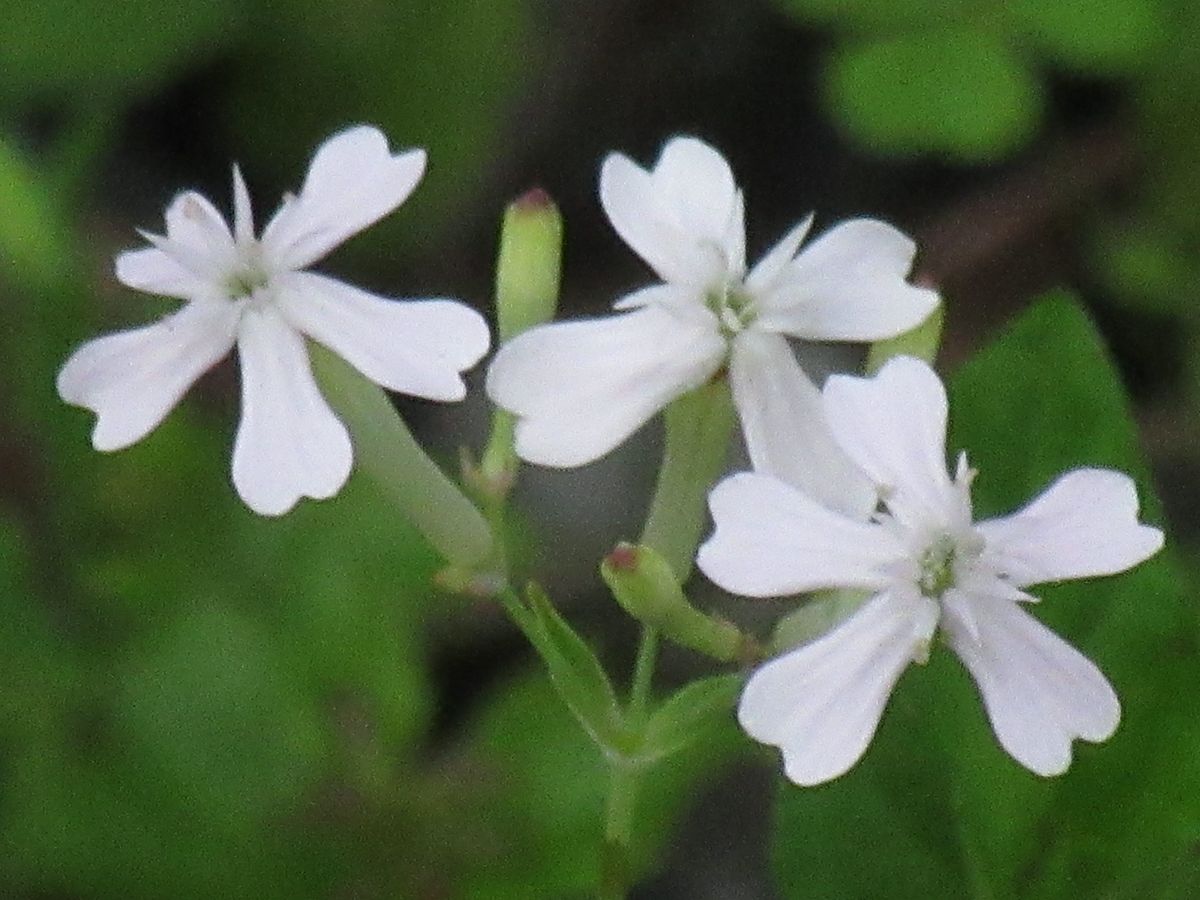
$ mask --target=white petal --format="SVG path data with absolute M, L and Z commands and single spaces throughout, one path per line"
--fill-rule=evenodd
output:
M 654 306 L 671 311 L 677 317 L 690 320 L 714 331 L 719 329 L 718 319 L 706 305 L 704 296 L 698 290 L 667 283 L 652 285 L 635 290 L 619 298 L 613 303 L 612 308 L 618 311 L 624 311 Z
M 802 370 L 784 336 L 749 330 L 734 338 L 729 372 L 732 390 L 752 464 L 756 470 L 782 479 L 827 507 L 864 520 L 874 511 L 878 498 L 873 485 L 837 445 L 826 421 L 819 391 Z
M 234 207 L 234 232 L 236 243 L 240 246 L 247 246 L 254 241 L 254 224 L 252 206 L 248 190 L 239 167 L 235 164 L 232 168 Z
M 353 454 L 348 433 L 319 392 L 312 374 L 304 339 L 270 306 L 246 310 L 238 337 L 242 384 L 242 414 L 235 440 L 232 475 L 238 493 L 250 508 L 261 515 L 279 515 L 290 510 L 302 496 L 323 499 L 335 495 L 349 476 Z
M 228 353 L 233 345 L 239 312 L 236 304 L 198 302 L 189 304 L 150 326 L 103 336 L 81 345 L 66 362 L 57 378 L 57 390 L 64 401 L 90 409 L 98 416 L 92 436 L 95 449 L 107 451 L 121 449 L 138 441 L 156 427 L 198 377 Z
M 937 606 L 924 597 L 883 593 L 870 600 L 850 618 L 820 638 L 763 665 L 750 677 L 737 710 L 740 724 L 753 739 L 782 748 L 787 778 L 807 787 L 833 779 L 849 770 L 865 752 L 896 681 L 912 659 L 923 656 L 936 623 Z
M 1164 544 L 1161 530 L 1137 522 L 1138 500 L 1134 480 L 1120 472 L 1102 469 L 1079 469 L 1064 474 L 1024 508 L 1009 516 L 982 522 L 976 526 L 985 539 L 986 563 L 1019 587 L 1045 582 L 1114 574 L 1126 570 L 1155 554 Z
M 937 292 L 906 283 L 916 245 L 895 228 L 875 220 L 861 219 L 842 223 L 817 238 L 776 278 L 773 289 L 760 300 L 760 327 L 811 340 L 872 341 L 891 337 L 915 327 L 931 314 L 939 302 Z
M 215 280 L 222 278 L 234 264 L 236 257 L 235 246 L 226 221 L 219 211 L 202 195 L 191 191 L 178 194 L 166 210 L 167 241 L 180 250 L 175 256 L 177 262 L 192 269 L 199 275 Z
M 906 552 L 895 532 L 879 525 L 860 522 L 830 510 L 774 477 L 755 473 L 739 473 L 720 482 L 708 498 L 716 532 L 700 547 L 696 563 L 710 580 L 732 593 L 754 597 L 779 596 L 826 588 L 880 589 L 890 582 L 890 573 Z
M 211 292 L 211 282 L 198 276 L 191 270 L 182 265 L 174 258 L 155 246 L 122 252 L 116 257 L 115 272 L 117 279 L 123 284 L 136 290 L 183 299 L 193 299 Z
M 610 154 L 601 167 L 600 200 L 615 230 L 665 281 L 705 288 L 730 277 L 740 277 L 744 264 L 744 228 L 741 197 L 728 165 L 716 150 L 693 138 L 676 138 L 666 143 L 654 170 L 648 173 L 622 154 Z
M 377 221 L 403 203 L 423 176 L 426 159 L 425 152 L 419 149 L 391 155 L 385 135 L 375 127 L 356 126 L 335 134 L 324 142 L 314 154 L 302 189 L 298 196 L 287 200 L 266 227 L 262 240 L 268 256 L 276 266 L 294 269 L 308 266 L 353 235 Z
M 726 344 L 714 328 L 699 326 L 655 305 L 617 316 L 545 325 L 528 330 L 500 348 L 487 374 L 487 392 L 496 404 L 517 414 L 516 449 L 521 458 L 541 465 L 568 467 L 594 461 L 614 448 L 675 397 L 704 383 L 717 370 L 726 353 Z
M 811 227 L 815 216 L 811 214 L 789 230 L 754 267 L 747 277 L 745 283 L 747 290 L 754 294 L 759 295 L 770 291 L 779 276 L 793 259 Z
M 449 300 L 402 301 L 386 299 L 320 274 L 296 272 L 278 276 L 278 303 L 283 314 L 292 326 L 338 353 L 372 381 L 388 389 L 433 400 L 462 400 L 467 389 L 459 373 L 473 366 L 486 353 L 491 339 L 483 316 L 461 303 Z
M 1064 772 L 1071 761 L 1071 743 L 1076 737 L 1093 742 L 1105 741 L 1115 731 L 1120 717 L 1120 704 L 1109 682 L 1092 662 L 1011 601 L 950 591 L 943 598 L 945 613 L 943 620 L 948 640 L 975 680 L 996 735 L 1003 747 L 1020 763 L 1043 777 Z M 979 635 L 977 641 L 961 623 L 960 607 L 969 606 Z
M 957 523 L 950 520 L 951 511 L 957 512 L 960 504 L 947 472 L 945 454 L 947 403 L 945 390 L 934 371 L 926 364 L 908 356 L 891 359 L 873 379 L 838 375 L 828 377 L 823 390 L 824 409 L 832 432 L 838 443 L 877 486 L 894 515 L 908 525 L 944 526 Z
M 743 210 L 741 195 L 729 165 L 722 155 L 707 143 L 693 137 L 675 137 L 664 145 L 652 174 L 653 180 L 667 207 L 673 210 L 681 223 L 694 235 L 716 241 L 725 253 L 732 271 L 741 272 L 745 263 Z

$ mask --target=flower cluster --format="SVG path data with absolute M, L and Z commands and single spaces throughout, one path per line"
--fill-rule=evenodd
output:
M 790 340 L 871 342 L 894 337 L 921 325 L 939 306 L 937 292 L 908 282 L 916 245 L 892 226 L 868 218 L 842 222 L 805 245 L 813 216 L 801 220 L 748 269 L 743 197 L 726 159 L 699 139 L 682 136 L 668 141 L 651 170 L 613 153 L 601 166 L 599 195 L 612 227 L 660 280 L 616 300 L 615 315 L 532 327 L 501 346 L 487 372 L 488 396 L 515 419 L 514 452 L 529 462 L 556 467 L 580 466 L 606 454 L 674 400 L 726 374 L 753 470 L 717 483 L 709 498 L 715 531 L 699 550 L 697 565 L 718 586 L 746 596 L 786 596 L 830 588 L 858 589 L 865 600 L 843 623 L 754 670 L 741 697 L 738 719 L 752 738 L 782 748 L 787 776 L 805 786 L 834 778 L 849 769 L 866 750 L 894 684 L 909 664 L 926 660 L 939 630 L 974 678 L 1000 745 L 1031 771 L 1050 776 L 1068 767 L 1073 740 L 1104 741 L 1116 728 L 1120 711 L 1114 691 L 1096 666 L 1023 610 L 1034 584 L 1118 573 L 1148 558 L 1162 546 L 1162 532 L 1139 523 L 1137 491 L 1128 476 L 1099 468 L 1068 471 L 1026 507 L 1006 517 L 974 522 L 970 492 L 973 473 L 962 454 L 952 476 L 946 466 L 947 397 L 937 374 L 922 360 L 897 356 L 870 379 L 835 374 L 819 389 L 797 362 Z M 93 442 L 102 451 L 126 447 L 151 432 L 201 374 L 237 346 L 242 378 L 242 414 L 233 449 L 233 483 L 249 507 L 268 516 L 286 512 L 302 497 L 332 497 L 349 476 L 353 454 L 348 430 L 326 402 L 310 367 L 306 339 L 319 342 L 383 388 L 444 402 L 465 396 L 462 374 L 488 351 L 490 335 L 480 314 L 452 299 L 395 302 L 306 269 L 343 241 L 401 205 L 424 173 L 424 152 L 391 153 L 382 132 L 362 125 L 334 135 L 317 149 L 300 192 L 288 198 L 256 238 L 247 186 L 233 169 L 233 228 L 202 195 L 183 192 L 166 209 L 166 235 L 144 234 L 151 246 L 119 255 L 115 275 L 127 286 L 184 301 L 160 322 L 87 342 L 68 359 L 57 380 L 62 399 L 97 413 Z

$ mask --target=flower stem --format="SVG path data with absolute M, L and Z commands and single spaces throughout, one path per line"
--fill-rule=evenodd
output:
M 624 900 L 631 881 L 631 866 L 629 856 L 629 848 L 632 842 L 633 819 L 639 777 L 637 769 L 632 766 L 615 762 L 610 770 L 609 787 L 606 805 L 604 840 L 602 848 L 600 884 L 597 893 L 598 900 Z
M 641 728 L 644 723 L 650 696 L 650 691 L 657 654 L 658 642 L 658 634 L 657 629 L 643 624 L 631 687 L 627 714 L 631 725 L 636 728 Z
M 688 579 L 705 520 L 705 497 L 724 464 L 734 415 L 727 379 L 719 378 L 675 400 L 665 411 L 666 431 L 663 458 L 650 508 L 640 543 L 653 547 L 666 559 L 682 584 Z
M 641 767 L 619 759 L 610 762 L 609 788 L 606 803 L 604 843 L 602 854 L 602 873 L 599 897 L 603 900 L 620 900 L 625 897 L 631 878 L 629 858 L 629 849 L 632 843 L 634 817 L 641 778 Z M 658 630 L 643 625 L 632 681 L 627 709 L 627 723 L 633 730 L 640 731 L 645 725 L 658 646 Z
M 663 457 L 641 541 L 664 557 L 680 584 L 688 578 L 704 524 L 704 504 L 708 489 L 724 464 L 734 414 L 727 380 L 719 378 L 674 401 L 665 412 L 666 432 Z M 611 760 L 598 896 L 603 900 L 623 900 L 632 879 L 630 856 L 637 801 L 643 770 L 636 764 L 618 758 Z M 628 727 L 637 734 L 645 727 L 659 640 L 657 628 L 643 624 L 626 713 Z

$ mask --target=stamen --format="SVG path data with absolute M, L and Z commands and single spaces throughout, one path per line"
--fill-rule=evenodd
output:
M 921 554 L 918 561 L 919 569 L 917 584 L 922 593 L 932 599 L 939 599 L 954 583 L 954 565 L 958 552 L 958 544 L 950 535 L 942 534 Z
M 754 299 L 743 290 L 740 283 L 726 283 L 706 296 L 706 305 L 717 317 L 723 334 L 728 338 L 740 333 L 754 319 L 756 312 Z

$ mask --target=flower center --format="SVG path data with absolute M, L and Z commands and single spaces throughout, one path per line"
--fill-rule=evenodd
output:
M 917 580 L 918 587 L 925 596 L 934 599 L 940 599 L 947 589 L 953 586 L 955 579 L 955 564 L 959 550 L 958 545 L 954 538 L 947 534 L 942 534 L 922 552 L 918 559 L 919 574 Z
M 256 291 L 266 287 L 269 282 L 269 277 L 262 267 L 254 261 L 240 263 L 227 278 L 225 282 L 225 289 L 231 299 L 239 299 L 245 297 L 252 297 Z
M 983 538 L 971 528 L 958 533 L 944 532 L 938 534 L 917 557 L 917 586 L 923 595 L 938 601 L 946 591 L 954 586 L 984 551 Z
M 706 305 L 717 317 L 723 335 L 727 338 L 735 336 L 754 320 L 756 312 L 754 298 L 745 291 L 740 282 L 726 282 L 717 288 L 709 291 L 706 297 Z

